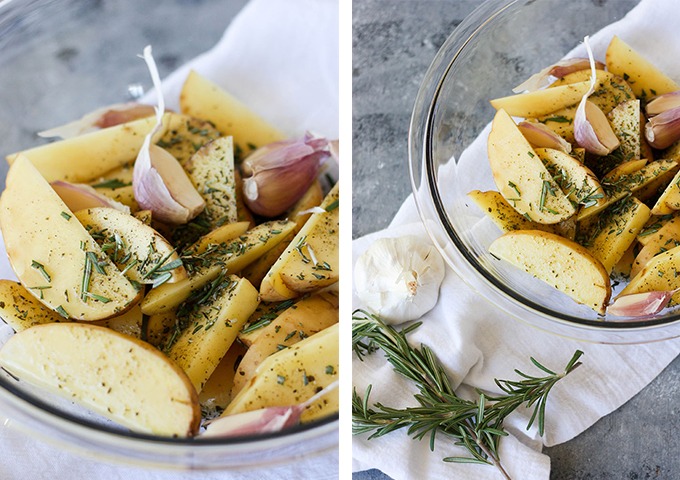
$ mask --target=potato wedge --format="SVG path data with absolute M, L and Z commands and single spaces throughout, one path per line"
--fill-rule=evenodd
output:
M 629 197 L 621 201 L 602 213 L 598 221 L 596 232 L 592 232 L 593 238 L 586 246 L 593 256 L 600 261 L 608 273 L 611 273 L 615 266 L 623 256 L 628 248 L 636 241 L 636 237 L 650 217 L 650 209 L 644 204 L 634 197 Z
M 236 159 L 242 158 L 255 148 L 271 143 L 285 139 L 284 134 L 251 111 L 241 102 L 212 82 L 195 71 L 191 71 L 187 77 L 180 94 L 180 108 L 183 113 L 210 121 L 225 135 L 231 135 L 234 139 Z
M 613 73 L 627 80 L 635 94 L 639 98 L 650 98 L 654 96 L 680 90 L 680 86 L 622 40 L 619 36 L 614 36 L 607 49 L 605 61 L 608 71 Z
M 680 288 L 680 247 L 675 247 L 657 255 L 650 259 L 639 272 L 620 293 L 619 295 L 624 295 L 636 293 L 641 293 L 653 291 L 672 291 Z M 678 295 L 675 295 L 673 300 L 677 301 Z
M 657 199 L 652 208 L 652 213 L 655 215 L 662 215 L 671 214 L 679 210 L 680 210 L 680 170 L 679 170 Z
M 565 222 L 548 225 L 531 221 L 516 211 L 503 197 L 499 192 L 493 191 L 484 191 L 474 190 L 466 195 L 504 232 L 519 230 L 540 230 L 555 233 L 573 239 L 573 228 L 565 228 Z
M 135 160 L 144 140 L 155 124 L 155 118 L 151 117 L 104 129 L 68 139 L 46 144 L 6 156 L 10 166 L 20 153 L 31 161 L 47 181 L 63 180 L 75 183 L 92 181 L 112 170 Z
M 676 214 L 664 215 L 659 216 L 652 215 L 637 237 L 637 241 L 643 246 L 658 237 L 660 231 L 663 226 L 670 222 L 676 223 L 680 222 L 680 213 Z
M 606 200 L 605 192 L 595 174 L 578 160 L 570 155 L 559 150 L 547 148 L 535 148 L 535 152 L 543 162 L 552 177 L 572 203 L 586 206 L 604 204 Z
M 495 114 L 488 140 L 488 157 L 495 183 L 503 197 L 520 213 L 532 221 L 547 224 L 554 224 L 569 218 L 576 212 L 575 208 L 563 193 L 531 146 L 508 113 L 501 109 Z
M 611 287 L 608 273 L 601 263 L 584 247 L 572 241 L 548 232 L 527 230 L 506 233 L 490 244 L 489 251 L 494 257 L 506 261 L 554 287 L 569 296 L 577 302 L 588 306 L 603 315 L 611 294 Z
M 192 436 L 198 431 L 200 411 L 196 392 L 186 376 L 174 363 L 149 344 L 100 326 L 77 323 L 52 323 L 34 326 L 11 337 L 0 351 L 0 366 L 19 379 L 36 385 L 80 404 L 136 432 L 172 437 Z
M 82 225 L 78 221 L 26 156 L 21 156 L 14 161 L 8 173 L 6 188 L 0 199 L 0 223 L 8 256 L 18 278 L 42 303 L 67 318 L 83 320 L 99 320 L 117 315 L 128 309 L 140 299 L 140 293 L 112 263 Z M 37 212 L 31 216 L 26 212 Z
M 619 104 L 607 114 L 609 120 L 613 130 L 620 143 L 617 153 L 622 162 L 641 158 L 641 137 L 640 132 L 643 127 L 641 124 L 641 112 L 639 99 L 630 99 Z
M 544 116 L 561 109 L 578 103 L 590 87 L 590 80 L 577 83 L 559 86 L 551 88 L 493 99 L 489 102 L 497 110 L 503 110 L 509 114 L 507 115 L 528 118 L 539 117 Z
M 35 296 L 19 283 L 8 279 L 0 279 L 0 316 L 16 333 L 27 329 L 35 325 L 67 321 L 63 317 L 56 312 L 39 301 Z
M 249 347 L 262 332 L 264 327 L 270 324 L 283 312 L 295 304 L 298 299 L 292 299 L 279 302 L 261 302 L 241 330 L 238 337 L 240 342 Z
M 197 392 L 200 392 L 210 376 L 237 337 L 239 331 L 256 308 L 259 302 L 257 290 L 246 280 L 232 275 L 217 278 L 203 289 L 196 292 L 198 299 L 190 299 L 185 306 L 177 312 L 178 322 L 185 327 L 168 351 L 168 356 L 185 371 Z
M 230 402 L 232 398 L 231 393 L 236 367 L 248 348 L 236 340 L 231 346 L 217 366 L 199 394 L 199 402 L 203 412 L 209 412 L 208 417 L 211 417 L 210 413 L 223 411 Z
M 295 226 L 294 222 L 282 221 L 271 221 L 259 225 L 233 240 L 219 245 L 215 248 L 207 250 L 202 254 L 183 258 L 189 277 L 179 282 L 170 284 L 166 283 L 150 291 L 142 301 L 142 311 L 147 315 L 152 315 L 169 311 L 175 308 L 188 298 L 192 291 L 199 289 L 216 278 L 221 272 L 238 273 L 246 266 L 287 237 Z
M 636 256 L 631 269 L 631 276 L 633 277 L 637 275 L 647 263 L 651 259 L 655 256 L 676 247 L 680 244 L 680 223 L 671 221 L 662 226 L 650 241 L 646 243 Z
M 320 206 L 321 212 L 313 214 L 291 242 L 285 251 L 272 266 L 260 284 L 260 294 L 263 301 L 278 301 L 298 297 L 336 283 L 339 277 L 339 184 L 336 184 L 326 197 Z
M 248 385 L 235 397 L 225 410 L 222 416 L 274 406 L 288 406 L 300 404 L 331 383 L 338 379 L 339 329 L 337 323 L 291 346 L 267 357 L 256 370 Z M 302 415 L 301 420 L 309 421 L 338 411 L 338 393 L 337 389 L 330 392 L 309 406 Z
M 162 135 L 156 140 L 156 144 L 165 150 L 178 160 L 179 163 L 184 167 L 187 161 L 204 145 L 222 136 L 219 130 L 210 122 L 204 119 L 173 112 L 168 112 L 164 117 Z
M 186 278 L 187 274 L 175 249 L 156 231 L 152 228 L 133 216 L 112 208 L 99 207 L 75 212 L 76 217 L 102 248 L 109 257 L 123 272 L 130 280 L 142 284 L 150 284 L 154 285 L 167 282 L 174 283 Z
M 270 355 L 282 349 L 287 348 L 304 339 L 338 322 L 338 308 L 339 302 L 338 295 L 332 292 L 316 294 L 301 300 L 283 312 L 270 324 L 263 328 L 242 359 L 238 366 L 233 383 L 232 396 L 236 395 L 248 383 L 255 373 L 256 368 Z

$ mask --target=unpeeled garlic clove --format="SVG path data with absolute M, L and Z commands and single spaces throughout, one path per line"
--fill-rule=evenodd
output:
M 202 437 L 224 437 L 247 436 L 277 432 L 285 428 L 293 426 L 298 424 L 301 412 L 300 408 L 295 406 L 291 407 L 271 407 L 242 413 L 238 414 L 228 415 L 215 420 L 210 423 Z
M 544 124 L 535 122 L 522 121 L 518 125 L 518 127 L 527 141 L 533 145 L 540 148 L 550 148 L 560 150 L 566 153 L 570 153 L 572 149 L 571 144 Z
M 670 146 L 676 141 L 680 139 L 680 106 L 663 112 L 649 119 L 645 126 L 645 138 L 652 147 L 658 149 L 662 149 Z
M 156 115 L 156 124 L 149 134 L 145 138 L 134 165 L 133 174 L 133 189 L 136 201 L 143 210 L 150 210 L 154 218 L 162 222 L 174 224 L 184 224 L 199 214 L 206 204 L 191 182 L 186 173 L 179 163 L 171 154 L 160 147 L 151 143 L 153 136 L 161 129 L 165 105 L 162 93 L 160 77 L 151 52 L 151 46 L 146 46 L 143 55 L 153 82 L 154 87 L 158 93 L 158 104 L 155 109 Z
M 252 212 L 267 217 L 275 217 L 285 212 L 305 193 L 316 178 L 322 165 L 331 155 L 327 139 L 307 133 L 302 138 L 272 143 L 256 150 L 245 159 L 242 164 L 244 201 Z
M 645 107 L 646 112 L 649 117 L 654 116 L 675 108 L 680 107 L 680 91 L 670 92 L 656 97 L 648 102 Z
M 205 208 L 205 202 L 195 188 L 180 164 L 169 152 L 154 144 L 150 144 L 146 149 L 141 150 L 136 162 L 133 177 L 133 186 L 136 200 L 142 209 L 150 210 L 154 218 L 162 222 L 174 224 L 182 224 L 186 223 L 198 215 Z
M 535 74 L 519 85 L 512 89 L 513 93 L 529 92 L 537 90 L 550 84 L 550 77 L 562 78 L 568 74 L 577 71 L 584 70 L 590 68 L 590 63 L 588 58 L 574 58 L 563 60 L 546 68 Z M 602 62 L 595 62 L 596 69 L 604 70 L 605 66 Z
M 84 184 L 75 184 L 63 181 L 53 181 L 50 185 L 59 196 L 69 209 L 73 212 L 84 209 L 98 207 L 104 207 L 113 208 L 130 214 L 130 208 L 98 192 L 92 186 Z
M 599 107 L 589 100 L 580 103 L 574 119 L 574 136 L 577 143 L 587 151 L 594 154 L 602 156 L 609 154 L 621 144 L 616 136 L 606 116 Z
M 657 314 L 667 306 L 676 291 L 653 291 L 648 292 L 619 296 L 607 309 L 607 313 L 616 316 L 622 316 L 639 317 Z

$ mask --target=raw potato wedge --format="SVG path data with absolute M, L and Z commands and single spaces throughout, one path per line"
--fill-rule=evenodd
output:
M 251 111 L 241 102 L 212 82 L 194 71 L 191 71 L 184 84 L 180 96 L 180 108 L 183 113 L 210 121 L 225 135 L 231 135 L 234 139 L 234 143 L 243 155 L 249 153 L 254 148 L 285 139 L 285 135 L 260 117 Z M 242 158 L 238 153 L 234 156 Z
M 233 240 L 221 244 L 203 255 L 196 255 L 193 260 L 184 257 L 185 265 L 188 272 L 188 278 L 176 283 L 170 284 L 166 283 L 150 291 L 142 301 L 142 310 L 147 316 L 169 311 L 180 305 L 194 291 L 201 288 L 209 282 L 217 278 L 220 273 L 238 273 L 246 266 L 287 237 L 295 226 L 294 222 L 282 221 L 271 221 L 259 225 Z
M 220 132 L 207 120 L 173 112 L 165 113 L 163 121 L 163 133 L 156 141 L 156 145 L 162 148 L 175 157 L 184 168 L 187 161 L 204 145 L 222 136 Z
M 20 155 L 11 166 L 7 176 L 6 188 L 0 199 L 0 222 L 7 252 L 11 265 L 20 281 L 44 304 L 68 318 L 83 320 L 100 320 L 121 314 L 140 299 L 141 294 L 111 262 L 86 230 L 27 158 Z M 88 274 L 85 269 L 89 259 L 94 259 L 98 266 Z M 27 212 L 40 212 L 33 215 L 27 215 Z M 46 287 L 39 290 L 32 290 L 40 287 Z
M 619 104 L 607 114 L 609 120 L 613 130 L 620 143 L 618 150 L 621 161 L 627 161 L 641 158 L 641 137 L 640 132 L 644 125 L 641 125 L 641 118 L 640 101 L 637 99 L 631 99 Z
M 263 328 L 270 324 L 284 311 L 294 305 L 296 299 L 291 299 L 280 302 L 261 302 L 246 323 L 239 333 L 238 338 L 240 342 L 249 347 L 263 331 Z
M 164 282 L 174 283 L 186 278 L 187 274 L 175 249 L 156 231 L 133 216 L 112 208 L 99 207 L 79 211 L 75 213 L 76 218 L 105 250 L 110 259 L 119 267 L 130 280 L 142 284 L 154 284 L 158 282 Z
M 313 214 L 291 242 L 286 250 L 272 266 L 260 284 L 260 295 L 263 301 L 277 301 L 300 297 L 303 294 L 312 292 L 336 283 L 339 277 L 339 183 L 335 184 L 320 206 L 321 212 Z
M 338 297 L 336 293 L 329 292 L 310 296 L 301 300 L 283 312 L 270 324 L 262 329 L 260 334 L 251 345 L 239 364 L 235 375 L 232 393 L 233 397 L 248 383 L 255 373 L 256 368 L 270 355 L 282 349 L 290 347 L 296 343 L 338 322 Z
M 590 80 L 582 82 L 566 85 L 494 99 L 490 101 L 491 105 L 497 110 L 504 110 L 511 116 L 530 118 L 544 116 L 564 108 L 578 103 L 590 87 Z
M 573 228 L 565 228 L 565 222 L 549 225 L 531 221 L 516 211 L 503 197 L 499 192 L 493 191 L 485 191 L 473 190 L 467 194 L 470 199 L 504 232 L 519 230 L 540 230 L 554 233 L 573 238 Z
M 560 187 L 565 195 L 574 203 L 582 205 L 600 205 L 605 203 L 606 197 L 604 190 L 593 172 L 572 156 L 559 150 L 547 148 L 536 148 L 535 152 L 543 162 L 547 169 Z
M 680 210 L 680 170 L 679 170 L 660 195 L 652 208 L 652 213 L 655 215 L 664 215 L 673 213 L 678 210 Z
M 32 327 L 11 337 L 0 351 L 0 366 L 21 380 L 47 389 L 54 393 L 76 402 L 136 432 L 172 437 L 194 436 L 197 432 L 201 415 L 196 392 L 186 376 L 176 365 L 158 350 L 144 342 L 99 326 L 75 323 L 54 323 Z
M 652 240 L 646 243 L 636 256 L 631 269 L 631 276 L 633 277 L 637 275 L 647 263 L 650 259 L 659 254 L 674 248 L 680 244 L 680 223 L 676 222 L 669 222 L 662 226 Z
M 490 253 L 497 258 L 504 260 L 554 287 L 580 303 L 588 306 L 603 315 L 611 294 L 611 287 L 608 273 L 599 260 L 581 245 L 552 233 L 528 230 L 509 232 L 496 239 L 489 247 Z
M 238 333 L 258 305 L 258 292 L 248 281 L 231 275 L 222 278 L 218 278 L 207 288 L 208 292 L 200 291 L 198 297 L 203 297 L 207 294 L 209 298 L 203 298 L 185 313 L 178 313 L 179 320 L 186 323 L 186 327 L 168 351 L 168 356 L 185 371 L 197 392 L 200 392 L 210 376 L 237 337 Z
M 603 212 L 598 221 L 597 233 L 586 247 L 602 264 L 608 273 L 611 273 L 615 266 L 624 255 L 627 249 L 636 241 L 636 237 L 651 216 L 649 208 L 633 196 L 628 198 L 621 200 L 621 204 Z
M 649 260 L 638 274 L 634 276 L 626 287 L 620 292 L 619 296 L 623 295 L 648 292 L 653 291 L 672 291 L 680 288 L 680 247 L 676 247 L 655 256 Z M 677 302 L 678 295 L 675 294 L 673 300 Z
M 488 140 L 488 157 L 495 183 L 503 197 L 521 214 L 536 222 L 553 225 L 570 217 L 577 211 L 555 182 L 549 172 L 509 115 L 502 109 L 495 114 Z
M 205 208 L 198 218 L 204 222 L 211 230 L 219 226 L 236 222 L 238 217 L 236 199 L 234 168 L 233 145 L 232 137 L 221 137 L 203 146 L 183 165 L 195 188 L 203 198 L 206 204 Z
M 35 325 L 67 321 L 64 318 L 53 310 L 42 304 L 35 296 L 19 283 L 8 279 L 0 279 L 0 316 L 16 333 L 27 329 Z
M 205 384 L 199 395 L 199 402 L 203 410 L 223 410 L 231 402 L 231 391 L 236 368 L 240 360 L 247 351 L 247 347 L 236 340 L 231 346 L 215 369 L 210 377 Z
M 276 406 L 290 406 L 299 404 L 310 398 L 316 393 L 338 379 L 339 329 L 337 323 L 291 346 L 267 357 L 256 370 L 248 385 L 236 396 L 225 410 L 222 416 Z M 309 421 L 338 411 L 338 391 L 335 389 L 322 397 L 307 408 L 301 417 L 301 421 Z
M 662 228 L 669 223 L 676 223 L 680 222 L 680 213 L 676 214 L 658 216 L 652 215 L 637 237 L 637 241 L 643 246 L 657 238 Z
M 100 130 L 68 139 L 62 140 L 25 150 L 8 156 L 7 161 L 11 165 L 20 153 L 31 161 L 47 181 L 63 180 L 75 183 L 91 181 L 119 167 L 135 160 L 144 140 L 155 124 L 155 118 L 151 117 Z
M 623 78 L 627 79 L 636 96 L 642 98 L 650 98 L 654 96 L 672 92 L 680 89 L 680 85 L 671 79 L 617 36 L 614 36 L 607 49 L 605 62 L 609 71 Z

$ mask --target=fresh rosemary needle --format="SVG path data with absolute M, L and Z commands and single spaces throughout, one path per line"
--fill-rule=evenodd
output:
M 445 462 L 488 464 L 495 466 L 506 479 L 510 479 L 499 458 L 498 449 L 500 439 L 508 435 L 503 426 L 504 419 L 522 405 L 534 409 L 526 429 L 537 423 L 539 434 L 543 436 L 545 424 L 545 411 L 548 394 L 557 382 L 581 364 L 577 361 L 584 352 L 577 350 L 562 373 L 553 372 L 531 357 L 531 362 L 542 372 L 540 376 L 532 376 L 515 369 L 520 380 L 494 380 L 504 394 L 494 396 L 478 391 L 478 397 L 474 402 L 457 396 L 443 367 L 431 349 L 424 344 L 417 348 L 408 344 L 407 335 L 420 326 L 419 321 L 399 331 L 383 322 L 380 318 L 358 309 L 353 315 L 352 328 L 352 343 L 354 352 L 359 359 L 381 349 L 396 372 L 413 381 L 420 391 L 413 397 L 420 405 L 406 408 L 392 408 L 379 403 L 371 406 L 369 401 L 372 385 L 368 387 L 362 396 L 354 390 L 352 402 L 353 422 L 353 434 L 370 434 L 369 439 L 376 438 L 402 428 L 407 428 L 408 434 L 418 441 L 429 435 L 430 449 L 434 450 L 435 437 L 438 433 L 453 439 L 455 445 L 463 446 L 470 455 L 443 458 Z

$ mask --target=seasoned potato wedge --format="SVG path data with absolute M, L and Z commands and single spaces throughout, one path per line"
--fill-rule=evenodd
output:
M 495 183 L 503 197 L 521 214 L 538 223 L 553 224 L 569 218 L 576 212 L 575 208 L 563 193 L 531 146 L 510 116 L 502 109 L 495 114 L 488 140 L 488 157 Z
M 259 147 L 286 138 L 283 134 L 260 117 L 251 111 L 241 102 L 212 82 L 194 71 L 191 71 L 184 84 L 180 96 L 180 108 L 183 113 L 210 121 L 225 135 L 233 136 L 235 145 L 240 152 L 236 152 L 236 157 L 240 157 L 239 153 L 247 154 L 255 147 Z
M 232 396 L 237 394 L 250 380 L 254 374 L 257 367 L 270 355 L 282 349 L 287 348 L 304 339 L 338 322 L 338 296 L 334 292 L 316 294 L 301 300 L 283 312 L 270 324 L 263 328 L 248 350 L 239 364 L 233 384 Z
M 609 274 L 631 245 L 636 241 L 636 237 L 651 216 L 649 208 L 637 199 L 632 196 L 621 201 L 602 213 L 598 221 L 596 231 L 591 234 L 594 238 L 585 246 L 602 264 Z
M 636 96 L 642 98 L 649 98 L 653 96 L 680 90 L 680 86 L 622 40 L 618 36 L 614 36 L 608 46 L 605 60 L 608 71 L 627 79 Z
M 241 330 L 238 337 L 239 341 L 248 347 L 252 345 L 255 340 L 262 332 L 264 327 L 270 324 L 283 312 L 295 304 L 300 299 L 291 299 L 279 302 L 261 302 Z
M 231 393 L 236 367 L 248 348 L 236 340 L 231 346 L 217 366 L 199 394 L 199 402 L 203 410 L 214 411 L 218 410 L 223 411 L 230 402 L 232 398 Z
M 155 118 L 146 118 L 79 136 L 46 144 L 7 156 L 7 160 L 11 165 L 20 153 L 31 161 L 47 181 L 63 180 L 75 183 L 91 181 L 112 170 L 135 160 L 144 140 L 155 124 Z
M 583 82 L 559 86 L 551 88 L 494 99 L 490 101 L 491 105 L 497 110 L 505 110 L 509 115 L 527 118 L 540 117 L 578 103 L 590 87 L 590 80 Z
M 294 222 L 282 221 L 271 221 L 259 225 L 234 240 L 222 243 L 215 248 L 207 250 L 204 253 L 183 258 L 188 272 L 188 278 L 176 283 L 166 283 L 150 291 L 142 301 L 142 310 L 147 315 L 152 315 L 169 311 L 175 308 L 188 298 L 192 291 L 199 289 L 216 278 L 222 272 L 239 273 L 243 268 L 287 237 L 295 226 Z
M 184 167 L 189 159 L 204 145 L 222 136 L 212 123 L 204 119 L 173 112 L 165 113 L 163 121 L 163 128 L 162 133 L 156 141 L 156 144 L 172 155 Z
M 196 392 L 186 376 L 171 360 L 149 344 L 100 326 L 76 323 L 52 323 L 32 327 L 14 335 L 0 350 L 0 366 L 21 380 L 37 385 L 78 403 L 137 432 L 166 436 L 192 436 L 198 431 L 200 411 Z
M 611 294 L 611 287 L 608 273 L 599 260 L 581 245 L 557 235 L 547 232 L 527 230 L 506 233 L 494 241 L 489 248 L 490 253 L 497 258 L 504 260 L 554 287 L 580 303 L 587 305 L 597 312 L 603 314 Z
M 19 283 L 8 279 L 0 279 L 0 317 L 11 327 L 17 332 L 25 330 L 35 325 L 66 321 L 66 319 L 50 308 L 41 303 L 35 296 Z
M 680 247 L 675 247 L 657 255 L 650 259 L 639 272 L 620 293 L 619 295 L 623 295 L 655 291 L 672 291 L 680 288 Z M 674 295 L 674 300 L 677 301 L 678 295 Z
M 141 294 L 111 262 L 98 245 L 28 159 L 20 155 L 11 166 L 7 176 L 6 188 L 0 199 L 0 221 L 8 257 L 18 278 L 41 302 L 65 317 L 82 320 L 100 320 L 122 313 L 139 300 Z M 27 215 L 26 212 L 40 212 L 39 215 Z
M 300 404 L 331 383 L 338 379 L 338 368 L 339 332 L 338 323 L 327 328 L 297 343 L 289 348 L 284 349 L 269 356 L 262 362 L 249 382 L 232 401 L 225 410 L 223 415 L 239 413 L 274 406 L 288 406 Z M 307 421 L 338 411 L 338 396 L 337 389 L 330 392 L 309 406 L 302 415 L 301 420 Z
M 187 274 L 175 249 L 156 231 L 152 228 L 133 216 L 112 208 L 100 207 L 75 212 L 75 216 L 102 248 L 113 262 L 117 265 L 130 280 L 141 284 L 174 283 L 186 278 Z
M 205 383 L 237 337 L 239 331 L 258 305 L 258 292 L 247 280 L 231 275 L 223 278 L 219 277 L 204 288 L 196 292 L 198 298 L 185 309 L 177 312 L 178 321 L 184 324 L 184 328 L 167 353 L 186 373 L 197 392 L 201 391 Z
M 613 130 L 620 143 L 618 150 L 618 155 L 621 162 L 637 159 L 641 158 L 641 137 L 640 133 L 642 128 L 641 121 L 640 99 L 630 99 L 619 104 L 607 114 Z
M 261 298 L 265 301 L 278 301 L 298 297 L 336 283 L 339 277 L 339 184 L 336 184 L 320 205 L 321 211 L 313 214 L 291 242 L 286 250 L 273 265 L 262 281 L 260 287 Z
M 646 243 L 636 256 L 632 266 L 630 274 L 634 277 L 638 274 L 651 258 L 659 254 L 674 248 L 680 244 L 680 223 L 676 222 L 669 222 L 662 226 L 650 241 Z

